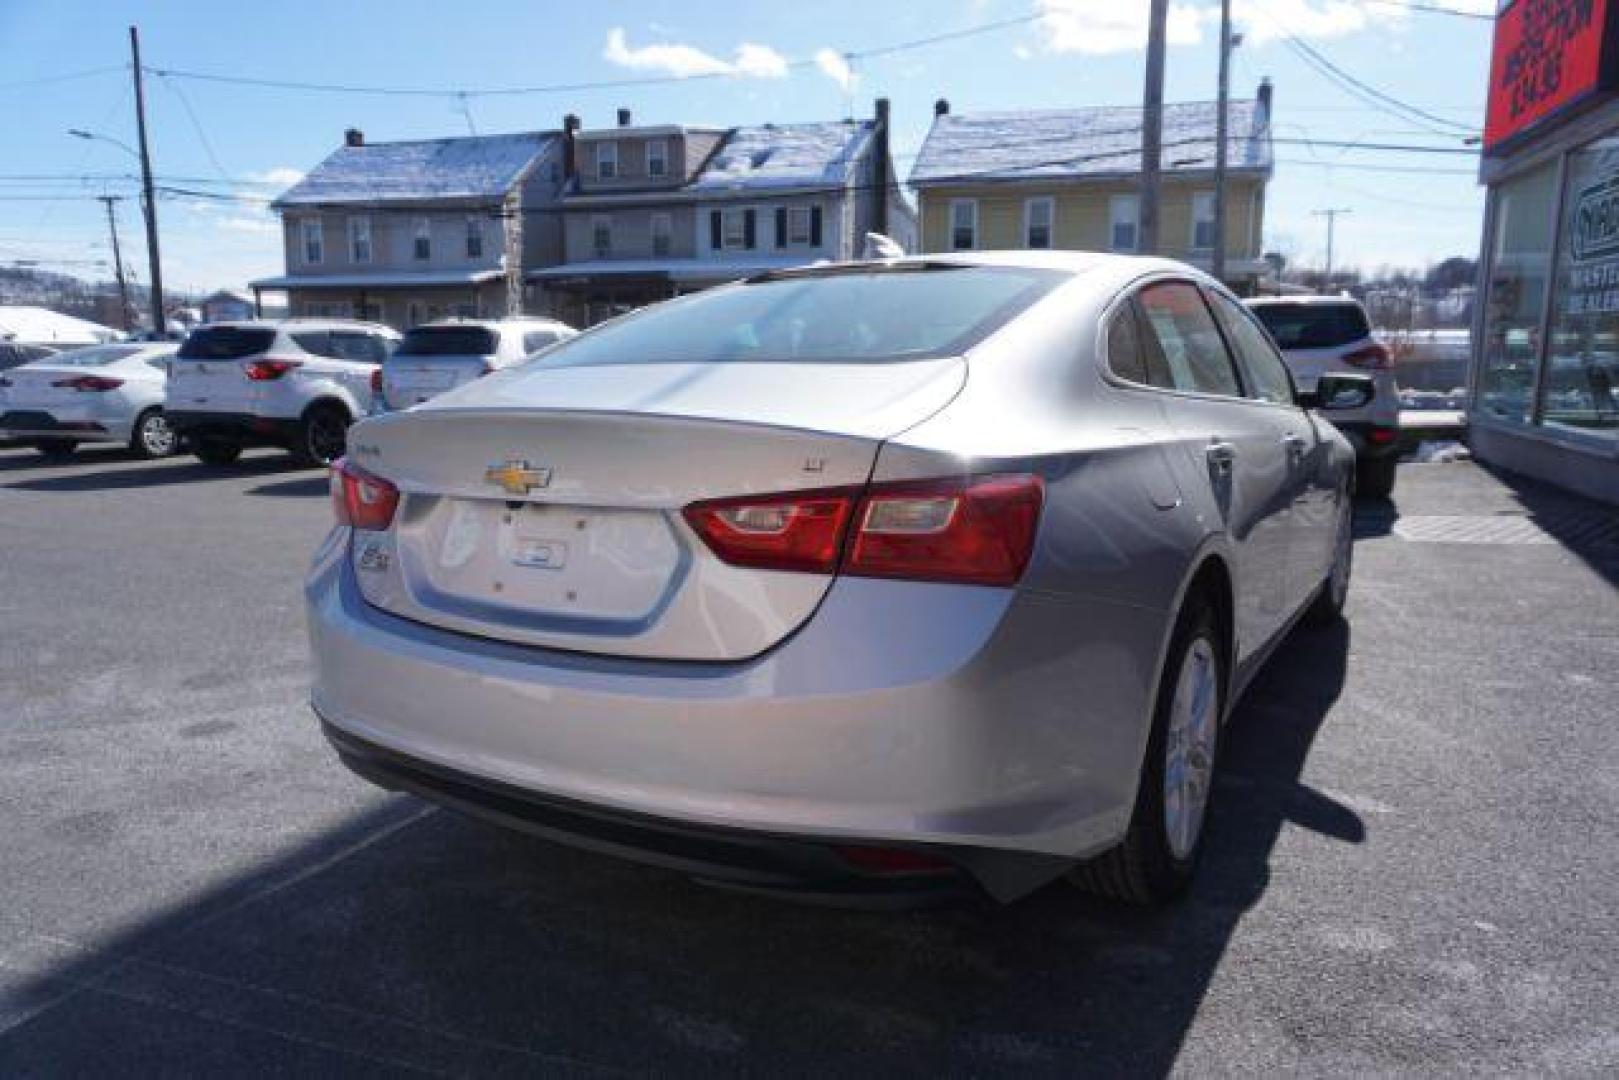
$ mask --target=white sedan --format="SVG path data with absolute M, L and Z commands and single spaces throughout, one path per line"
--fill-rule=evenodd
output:
M 177 348 L 171 343 L 132 343 L 95 346 L 59 353 L 0 374 L 0 438 L 32 443 L 45 457 L 69 457 L 80 442 L 125 443 L 139 456 L 158 459 L 174 452 L 177 442 L 162 410 L 169 363 Z

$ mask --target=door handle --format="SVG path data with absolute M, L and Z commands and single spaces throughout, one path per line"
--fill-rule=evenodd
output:
M 1236 448 L 1232 443 L 1214 438 L 1206 448 L 1206 457 L 1211 468 L 1217 475 L 1224 476 L 1231 474 L 1236 456 Z
M 1288 433 L 1281 438 L 1281 443 L 1285 447 L 1290 459 L 1298 460 L 1303 458 L 1307 445 L 1305 440 L 1300 436 L 1294 433 Z

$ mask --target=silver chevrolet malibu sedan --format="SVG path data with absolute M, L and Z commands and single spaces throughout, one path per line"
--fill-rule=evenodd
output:
M 316 712 L 342 760 L 363 777 L 494 821 L 733 886 L 852 903 L 888 903 L 965 890 L 1007 901 L 1061 876 L 1128 901 L 1162 902 L 1186 886 L 1198 861 L 1225 720 L 1248 681 L 1298 619 L 1338 619 L 1350 576 L 1352 448 L 1321 413 L 1364 405 L 1372 390 L 1363 376 L 1330 376 L 1301 394 L 1263 329 L 1224 287 L 1181 263 L 1115 256 L 1022 252 L 917 257 L 780 271 L 649 308 L 411 410 L 360 422 L 332 476 L 337 526 L 318 552 L 307 586 Z

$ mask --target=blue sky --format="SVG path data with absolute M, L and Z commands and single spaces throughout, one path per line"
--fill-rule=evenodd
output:
M 892 98 L 899 173 L 906 176 L 940 95 L 958 111 L 1139 103 L 1147 0 L 832 0 L 782 2 L 432 3 L 404 0 L 238 5 L 120 0 L 0 0 L 0 114 L 7 116 L 7 152 L 0 167 L 0 264 L 25 259 L 84 276 L 108 276 L 105 218 L 96 193 L 133 194 L 130 159 L 115 146 L 68 137 L 67 128 L 83 128 L 135 142 L 126 26 L 139 24 L 147 67 L 292 81 L 437 89 L 547 86 L 674 74 L 714 74 L 663 85 L 467 97 L 320 93 L 217 83 L 170 75 L 146 80 L 155 170 L 177 185 L 228 194 L 241 202 L 165 196 L 158 203 L 170 287 L 209 289 L 281 270 L 274 219 L 257 206 L 330 152 L 350 125 L 375 140 L 552 128 L 572 110 L 589 126 L 610 124 L 616 107 L 630 106 L 638 121 L 730 124 L 867 115 L 876 96 Z M 1482 202 L 1471 157 L 1320 146 L 1304 140 L 1461 147 L 1451 127 L 1375 111 L 1305 61 L 1286 31 L 1354 78 L 1454 125 L 1481 127 L 1491 25 L 1486 21 L 1413 11 L 1387 0 L 1234 0 L 1243 42 L 1234 55 L 1232 93 L 1248 97 L 1264 74 L 1276 84 L 1277 171 L 1270 190 L 1266 244 L 1298 263 L 1320 265 L 1326 242 L 1320 207 L 1347 207 L 1336 236 L 1338 264 L 1421 266 L 1453 254 L 1476 255 Z M 1174 0 L 1166 95 L 1172 101 L 1214 97 L 1216 0 Z M 839 56 L 1025 15 L 1028 21 L 970 37 L 855 60 L 852 73 Z M 139 217 L 133 197 L 120 210 L 126 260 L 145 278 Z M 1475 12 L 1493 9 L 1493 0 L 1428 0 Z

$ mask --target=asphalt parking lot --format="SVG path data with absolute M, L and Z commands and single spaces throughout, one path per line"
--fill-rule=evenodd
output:
M 497 830 L 368 787 L 338 766 L 308 713 L 300 586 L 307 558 L 328 523 L 324 477 L 262 452 L 225 471 L 88 450 L 63 466 L 0 448 L 0 1074 L 784 1072 L 1137 1074 L 1612 1074 L 1619 1069 L 1619 919 L 1619 522 L 1613 514 L 1465 464 L 1403 466 L 1394 504 L 1362 509 L 1348 627 L 1295 634 L 1239 708 L 1228 744 L 1204 878 L 1187 902 L 1159 913 L 1122 910 L 1053 887 L 1013 906 L 882 914 L 808 908 L 716 891 L 678 877 Z

